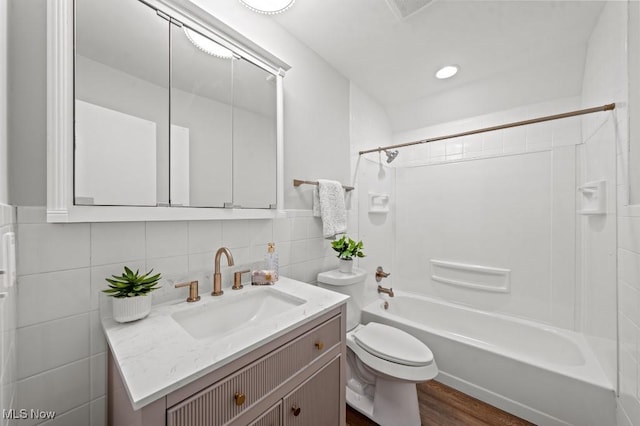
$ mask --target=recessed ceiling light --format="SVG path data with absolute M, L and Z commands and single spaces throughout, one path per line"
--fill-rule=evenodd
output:
M 438 70 L 435 75 L 437 79 L 446 79 L 454 76 L 458 71 L 458 66 L 452 65 L 447 65 Z
M 240 2 L 250 9 L 255 12 L 267 14 L 275 14 L 283 12 L 287 9 L 292 6 L 295 0 L 240 0 Z

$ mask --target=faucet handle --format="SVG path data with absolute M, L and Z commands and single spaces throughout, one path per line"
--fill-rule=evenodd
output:
M 248 273 L 251 271 L 249 270 L 244 270 L 240 271 L 236 271 L 234 274 L 234 283 L 232 289 L 233 290 L 238 290 L 243 288 L 242 281 L 241 281 L 243 272 L 244 273 Z
M 375 273 L 376 282 L 379 282 L 384 278 L 388 277 L 391 274 L 384 271 L 382 266 L 378 266 L 376 269 L 376 275 Z
M 188 302 L 196 302 L 200 300 L 200 298 L 198 288 L 198 282 L 197 280 L 195 281 L 180 283 L 175 285 L 175 288 L 180 288 L 189 286 L 189 297 L 185 300 Z

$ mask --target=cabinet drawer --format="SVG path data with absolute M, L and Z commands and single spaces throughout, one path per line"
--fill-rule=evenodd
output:
M 186 400 L 170 408 L 167 412 L 167 426 L 202 426 L 214 424 L 225 424 L 249 408 L 328 350 L 340 342 L 341 336 L 340 315 L 322 324 L 219 382 L 195 394 Z

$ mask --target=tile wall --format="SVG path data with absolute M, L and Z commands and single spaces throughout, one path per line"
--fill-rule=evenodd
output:
M 9 425 L 9 421 L 4 410 L 15 408 L 17 359 L 16 350 L 16 324 L 17 286 L 6 287 L 3 282 L 4 277 L 0 276 L 0 390 L 0 425 L 5 426 Z M 0 269 L 5 270 L 6 266 L 3 261 L 4 248 L 2 244 L 3 238 L 6 233 L 15 232 L 15 209 L 7 205 L 0 204 Z
M 627 24 L 627 3 L 612 2 L 607 4 L 593 37 L 594 54 L 591 63 L 587 62 L 587 66 L 594 70 L 588 84 L 591 93 L 595 96 L 614 93 L 618 102 L 612 126 L 616 133 L 617 183 L 617 268 L 618 343 L 618 366 L 619 390 L 617 424 L 627 426 L 640 424 L 640 205 L 629 205 L 629 167 L 639 167 L 629 164 L 628 150 L 630 142 L 627 125 L 629 112 L 626 105 L 627 77 L 627 53 L 625 48 Z
M 393 166 L 409 166 L 438 164 L 446 162 L 532 152 L 576 144 L 580 143 L 581 125 L 580 117 L 545 122 L 497 131 L 482 133 L 403 148 L 402 153 L 394 162 Z M 529 105 L 498 112 L 397 133 L 393 134 L 393 143 L 403 143 L 453 134 L 540 117 L 572 111 L 581 107 L 580 97 L 568 97 L 542 103 Z
M 400 154 L 391 165 L 387 175 L 392 176 L 392 208 L 398 220 L 393 225 L 396 245 L 393 284 L 400 289 L 444 297 L 451 291 L 437 287 L 422 278 L 430 276 L 427 259 L 432 255 L 477 263 L 483 260 L 493 265 L 514 268 L 517 278 L 507 302 L 493 295 L 481 295 L 476 292 L 449 294 L 453 299 L 476 306 L 534 319 L 570 329 L 576 329 L 575 213 L 576 146 L 581 143 L 581 117 L 575 117 L 402 148 Z M 394 134 L 392 143 L 401 143 L 456 133 L 580 109 L 580 97 L 570 97 L 516 108 Z M 379 234 L 381 218 L 373 215 L 360 214 L 359 227 L 366 226 Z M 525 220 L 530 231 L 538 225 L 540 232 L 534 236 L 519 232 L 510 235 L 508 229 L 519 229 L 521 219 L 532 216 L 531 221 Z M 362 181 L 384 189 L 380 172 L 374 167 Z M 532 252 L 505 248 L 524 237 L 523 246 L 537 254 L 538 262 L 530 263 Z M 364 163 L 377 161 L 377 153 L 366 155 L 360 166 L 362 177 L 367 173 Z M 438 211 L 447 196 L 455 214 L 447 210 L 438 218 Z M 529 175 L 517 176 L 524 164 L 538 167 Z M 472 182 L 459 181 L 459 175 L 469 179 L 475 169 L 479 177 Z M 421 230 L 423 239 L 414 238 L 416 230 Z M 490 203 L 487 198 L 493 192 L 496 198 Z M 443 224 L 435 229 L 429 229 L 432 223 Z M 446 182 L 446 185 L 430 185 L 431 182 Z M 551 199 L 547 189 L 553 181 Z M 524 191 L 517 185 L 526 185 L 529 191 Z M 443 228 L 450 229 L 443 240 Z M 496 249 L 487 250 L 491 242 Z M 490 235 L 485 238 L 479 236 L 484 232 Z M 484 194 L 485 198 L 478 200 L 478 194 Z M 552 262 L 556 258 L 562 258 L 562 262 Z M 468 253 L 479 246 L 477 253 Z M 495 175 L 490 184 L 488 176 Z M 503 198 L 510 189 L 510 197 Z M 456 244 L 456 236 L 463 236 Z M 520 164 L 513 170 L 513 164 Z
M 600 256 L 606 260 L 595 265 L 598 269 L 608 268 L 612 259 L 614 273 L 617 277 L 617 289 L 610 279 L 602 283 L 601 295 L 614 298 L 614 307 L 604 305 L 601 298 L 593 307 L 592 321 L 598 325 L 601 315 L 609 315 L 612 308 L 617 314 L 617 330 L 618 352 L 611 355 L 613 364 L 617 364 L 618 387 L 617 424 L 627 426 L 640 424 L 640 315 L 640 208 L 628 204 L 628 158 L 627 59 L 626 45 L 628 15 L 626 2 L 607 2 L 592 34 L 588 48 L 583 85 L 583 102 L 616 102 L 616 110 L 605 121 L 592 118 L 584 121 L 583 133 L 591 139 L 584 147 L 590 149 L 584 153 L 588 167 L 594 168 L 598 164 L 604 167 L 599 173 L 617 183 L 608 187 L 611 191 L 608 196 L 611 207 L 606 220 L 612 219 L 613 237 L 605 244 L 597 244 L 594 239 L 590 244 L 592 250 L 606 250 Z M 609 150 L 605 151 L 599 145 L 606 144 Z M 609 158 L 603 163 L 603 153 Z
M 309 211 L 288 211 L 285 218 L 269 220 L 52 224 L 45 223 L 45 209 L 40 207 L 19 207 L 17 212 L 19 275 L 18 351 L 21 355 L 17 368 L 17 384 L 18 400 L 21 407 L 55 410 L 58 415 L 51 425 L 80 426 L 99 426 L 104 424 L 105 404 L 106 345 L 100 325 L 100 309 L 109 309 L 109 299 L 99 292 L 106 286 L 104 278 L 112 274 L 119 274 L 124 265 L 143 270 L 153 269 L 163 274 L 162 289 L 154 293 L 154 303 L 187 297 L 187 289 L 174 289 L 173 284 L 199 279 L 201 294 L 212 289 L 213 260 L 216 248 L 227 245 L 235 258 L 235 267 L 223 269 L 223 287 L 231 287 L 233 271 L 251 265 L 260 265 L 269 241 L 275 241 L 279 254 L 281 274 L 314 284 L 318 272 L 336 267 L 337 261 L 328 241 L 323 239 L 320 219 L 312 217 Z M 22 421 L 20 425 L 34 425 L 38 421 Z

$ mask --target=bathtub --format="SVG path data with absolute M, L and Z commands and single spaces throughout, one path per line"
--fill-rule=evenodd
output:
M 418 295 L 397 291 L 394 298 L 388 298 L 388 309 L 384 309 L 384 302 L 379 300 L 366 306 L 362 313 L 362 323 L 379 322 L 407 331 L 428 345 L 434 354 L 440 373 L 436 380 L 502 409 L 539 425 L 614 425 L 616 421 L 614 390 L 584 337 L 578 333 L 504 315 L 479 311 Z

